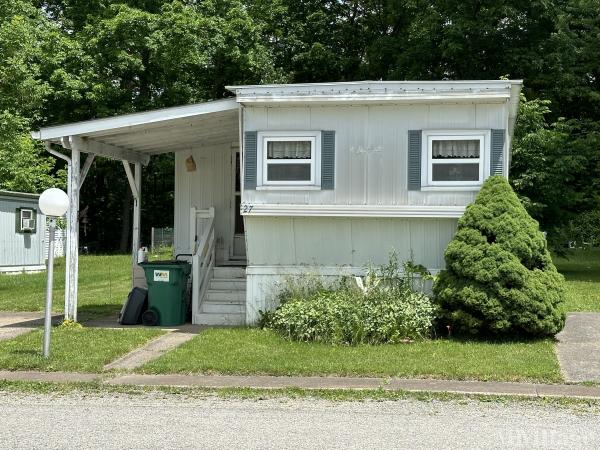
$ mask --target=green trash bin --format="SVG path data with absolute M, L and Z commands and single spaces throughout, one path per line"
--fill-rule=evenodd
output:
M 139 264 L 144 270 L 148 286 L 148 309 L 142 318 L 144 323 L 148 325 L 171 326 L 181 325 L 185 323 L 188 304 L 186 294 L 189 275 L 191 271 L 191 265 L 184 261 L 163 261 L 144 262 Z

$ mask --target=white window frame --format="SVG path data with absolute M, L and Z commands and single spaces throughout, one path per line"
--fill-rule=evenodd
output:
M 26 208 L 22 208 L 19 212 L 20 226 L 20 231 L 23 232 L 30 231 L 35 229 L 35 225 L 34 213 L 33 209 Z M 23 222 L 27 220 L 33 222 L 33 227 L 25 227 Z M 24 212 L 28 212 L 29 214 L 29 218 L 24 218 Z
M 278 131 L 276 132 L 258 132 L 258 155 L 260 163 L 257 166 L 257 180 L 259 184 L 256 189 L 320 189 L 320 177 L 321 131 Z M 311 160 L 285 159 L 278 159 L 268 160 L 267 155 L 267 148 L 268 142 L 275 142 L 307 141 L 311 143 Z M 310 180 L 304 181 L 271 181 L 267 179 L 268 170 L 268 164 L 310 164 Z
M 481 186 L 483 182 L 489 175 L 489 151 L 491 135 L 489 130 L 424 130 L 422 144 L 422 187 L 429 188 L 433 190 L 443 188 L 463 189 L 468 190 Z M 479 158 L 466 159 L 460 158 L 452 159 L 434 160 L 432 154 L 433 150 L 432 142 L 436 140 L 480 140 L 480 153 Z M 455 164 L 457 163 L 472 164 L 479 163 L 479 179 L 476 181 L 433 181 L 433 164 Z

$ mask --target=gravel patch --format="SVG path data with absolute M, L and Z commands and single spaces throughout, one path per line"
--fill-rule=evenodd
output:
M 337 402 L 309 399 L 278 399 L 256 400 L 225 399 L 214 397 L 196 398 L 154 392 L 140 395 L 115 394 L 91 395 L 80 393 L 64 395 L 40 395 L 0 393 L 0 447 L 5 448 L 186 448 L 369 448 L 507 448 L 516 449 L 547 448 L 600 448 L 600 413 L 592 409 L 573 410 L 523 402 L 437 401 L 402 400 L 392 401 Z

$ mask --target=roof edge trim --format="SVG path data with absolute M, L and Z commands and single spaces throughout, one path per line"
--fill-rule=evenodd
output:
M 181 106 L 165 108 L 143 112 L 139 112 L 128 114 L 73 123 L 41 128 L 40 130 L 31 132 L 32 138 L 39 140 L 48 140 L 57 139 L 66 136 L 78 136 L 105 130 L 130 128 L 134 126 L 190 117 L 206 114 L 229 111 L 238 109 L 238 105 L 235 98 L 231 98 Z

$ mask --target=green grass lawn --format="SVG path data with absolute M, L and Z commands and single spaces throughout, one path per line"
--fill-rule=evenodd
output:
M 13 339 L 5 341 L 0 341 L 0 370 L 31 370 L 54 371 L 97 372 L 102 370 L 104 365 L 140 346 L 151 339 L 164 333 L 158 329 L 144 329 L 140 328 L 128 329 L 62 328 L 58 327 L 52 330 L 51 345 L 51 357 L 47 359 L 43 358 L 41 353 L 43 334 L 43 330 L 39 329 Z
M 112 255 L 108 256 L 96 255 L 81 255 L 79 261 L 79 285 L 78 298 L 79 314 L 83 316 L 114 314 L 118 312 L 131 287 L 131 255 Z M 12 275 L 0 274 L 0 311 L 40 311 L 44 309 L 45 301 L 46 272 L 39 273 Z M 65 258 L 60 258 L 55 261 L 53 300 L 53 310 L 57 312 L 64 312 L 64 298 Z
M 206 330 L 190 341 L 141 368 L 142 373 L 214 373 L 237 374 L 305 375 L 386 376 L 458 379 L 561 382 L 561 376 L 551 340 L 509 343 L 498 343 L 441 339 L 407 344 L 371 346 L 365 345 L 350 347 L 288 341 L 267 330 L 244 328 L 217 328 Z
M 600 311 L 600 249 L 592 249 L 588 250 L 575 250 L 570 252 L 567 258 L 554 258 L 554 261 L 559 271 L 565 276 L 567 283 L 566 311 Z
M 81 255 L 79 259 L 79 274 L 78 311 L 81 318 L 98 316 L 117 315 L 131 287 L 131 255 L 126 255 Z M 0 274 L 0 311 L 42 311 L 45 305 L 46 271 L 41 273 L 12 275 Z M 57 312 L 64 312 L 64 292 L 65 262 L 64 258 L 57 258 L 55 262 L 53 300 L 53 310 Z M 161 254 L 151 255 L 151 259 L 169 259 L 171 250 L 167 247 Z

